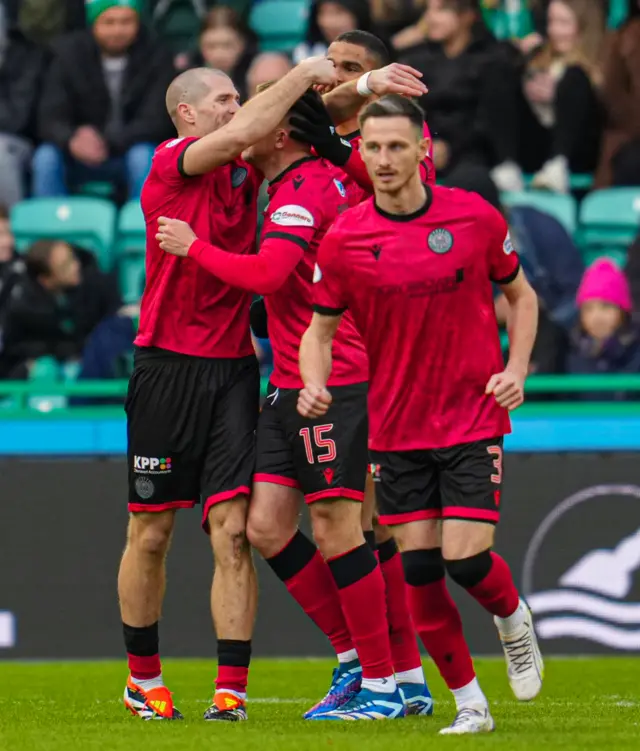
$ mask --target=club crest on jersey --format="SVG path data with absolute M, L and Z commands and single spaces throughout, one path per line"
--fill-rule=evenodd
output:
M 285 205 L 274 211 L 270 218 L 273 223 L 283 226 L 293 226 L 314 227 L 314 219 L 311 213 L 303 207 L 298 205 Z
M 237 188 L 240 187 L 247 177 L 248 171 L 245 167 L 233 167 L 231 174 L 231 183 L 233 188 Z
M 315 263 L 313 278 L 313 283 L 317 283 L 321 281 L 322 277 L 322 273 L 320 268 L 317 263 L 316 265 Z
M 514 247 L 509 233 L 508 231 L 503 244 L 503 250 L 505 254 L 509 255 L 514 251 Z
M 346 190 L 343 185 L 341 181 L 334 179 L 334 183 L 339 193 L 343 198 L 346 197 Z
M 451 250 L 453 243 L 453 237 L 450 231 L 441 227 L 430 232 L 427 240 L 428 246 L 434 253 L 443 254 Z

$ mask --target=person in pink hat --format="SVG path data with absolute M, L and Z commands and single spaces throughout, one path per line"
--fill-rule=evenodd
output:
M 568 354 L 566 372 L 576 374 L 619 373 L 640 373 L 640 338 L 638 330 L 631 324 L 632 302 L 628 280 L 622 270 L 609 258 L 599 258 L 585 271 L 577 293 L 577 303 L 579 310 L 579 325 L 572 338 Z M 626 394 L 603 392 L 598 394 L 582 394 L 583 399 L 624 399 Z

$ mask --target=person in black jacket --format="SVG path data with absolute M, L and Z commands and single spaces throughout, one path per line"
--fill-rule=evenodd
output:
M 3 8 L 0 4 L 0 203 L 10 207 L 24 197 L 26 170 L 31 157 L 32 147 L 30 139 L 43 64 L 43 55 L 40 49 L 25 39 L 17 29 L 10 26 L 3 15 Z
M 513 59 L 514 55 L 508 45 L 497 42 L 482 22 L 477 0 L 430 0 L 426 14 L 428 41 L 402 52 L 398 61 L 412 66 L 423 72 L 423 80 L 429 91 L 423 103 L 433 140 L 434 161 L 438 175 L 449 185 L 456 186 L 456 177 L 469 166 L 482 167 L 487 171 L 499 166 L 510 165 L 516 178 L 520 175 L 515 163 L 518 144 L 516 138 L 517 129 L 519 80 Z M 518 189 L 520 185 L 503 185 L 500 189 Z
M 174 75 L 173 63 L 169 51 L 150 37 L 141 25 L 138 10 L 139 0 L 89 0 L 86 13 L 93 28 L 63 36 L 54 46 L 54 58 L 47 74 L 39 107 L 38 126 L 42 145 L 37 149 L 33 162 L 33 196 L 65 196 L 69 188 L 85 182 L 111 180 L 120 184 L 126 181 L 129 199 L 138 197 L 149 168 L 155 146 L 172 135 L 172 127 L 164 105 L 165 92 Z
M 1 370 L 11 378 L 25 377 L 33 360 L 45 356 L 52 356 L 62 363 L 71 360 L 79 360 L 88 337 L 104 319 L 117 313 L 122 304 L 115 280 L 94 267 L 83 269 L 77 253 L 67 242 L 52 240 L 38 240 L 31 246 L 25 257 L 26 277 L 14 286 L 4 314 L 4 341 Z

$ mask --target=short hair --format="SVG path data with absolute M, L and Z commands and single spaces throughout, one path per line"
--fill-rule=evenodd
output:
M 176 76 L 168 87 L 165 100 L 167 111 L 173 122 L 177 125 L 177 111 L 179 104 L 184 103 L 191 105 L 195 105 L 208 94 L 211 89 L 210 81 L 213 76 L 220 76 L 230 78 L 223 71 L 213 68 L 193 68 L 185 71 Z
M 39 277 L 50 273 L 50 258 L 53 251 L 54 247 L 64 242 L 63 240 L 49 239 L 41 239 L 34 242 L 29 248 L 25 256 L 25 263 L 27 272 L 30 277 L 37 280 Z
M 410 98 L 396 94 L 389 94 L 365 106 L 359 117 L 359 125 L 361 130 L 367 119 L 373 118 L 406 117 L 422 133 L 425 118 L 425 114 L 422 108 Z
M 372 33 L 363 30 L 355 29 L 357 30 L 347 31 L 342 33 L 333 41 L 347 43 L 364 48 L 374 60 L 377 67 L 383 67 L 389 64 L 390 60 L 389 52 L 384 42 Z
M 10 219 L 10 215 L 9 210 L 7 206 L 3 204 L 0 204 L 0 220 L 8 220 Z

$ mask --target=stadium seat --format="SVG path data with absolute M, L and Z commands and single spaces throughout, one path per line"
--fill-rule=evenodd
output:
M 640 188 L 612 188 L 592 192 L 584 198 L 580 208 L 580 223 L 579 232 L 580 244 L 584 252 L 600 251 L 600 253 L 615 251 L 626 251 L 640 230 Z
M 530 206 L 554 217 L 564 226 L 572 237 L 575 233 L 577 225 L 577 202 L 572 196 L 555 194 L 542 191 L 524 191 L 522 192 L 509 192 L 501 194 L 501 200 L 504 206 L 508 207 L 521 206 Z
M 309 15 L 309 3 L 304 0 L 264 0 L 253 6 L 250 16 L 250 25 L 260 38 L 260 48 L 264 51 L 290 51 L 305 38 Z
M 197 42 L 198 35 L 200 30 L 201 20 L 192 0 L 171 0 L 171 2 L 157 3 L 152 15 L 152 24 L 157 34 L 162 37 L 174 55 L 193 49 Z
M 570 175 L 570 189 L 573 191 L 582 191 L 589 190 L 593 184 L 593 175 L 588 173 L 574 173 Z M 525 184 L 528 188 L 531 184 L 534 176 L 533 174 L 523 175 Z
M 123 301 L 126 304 L 133 304 L 139 301 L 144 288 L 145 276 L 145 262 L 144 255 L 129 255 L 121 257 L 118 261 L 118 279 Z
M 28 408 L 40 412 L 50 412 L 57 409 L 62 409 L 68 406 L 68 400 L 62 395 L 56 395 L 46 396 L 46 389 L 50 388 L 55 392 L 55 384 L 61 380 L 61 369 L 54 357 L 45 356 L 35 360 L 29 371 L 29 381 L 39 388 L 40 394 L 34 394 L 28 397 L 27 402 Z
M 134 253 L 138 254 L 145 252 L 146 232 L 146 225 L 139 200 L 133 200 L 124 205 L 118 214 L 117 229 L 116 252 L 118 256 Z
M 628 0 L 610 0 L 607 21 L 607 26 L 610 30 L 614 30 L 621 26 L 627 19 L 629 11 L 629 5 Z
M 597 248 L 593 249 L 587 249 L 582 251 L 582 256 L 586 267 L 589 266 L 599 258 L 606 257 L 611 259 L 621 268 L 625 268 L 627 257 L 627 250 L 620 248 Z
M 31 198 L 18 203 L 11 209 L 11 225 L 16 241 L 16 247 L 20 252 L 25 251 L 32 242 L 39 239 L 59 239 L 74 243 L 94 253 L 101 268 L 107 272 L 112 266 L 112 250 L 114 242 L 116 217 L 116 208 L 112 203 L 104 199 L 84 197 L 66 197 L 64 198 Z

